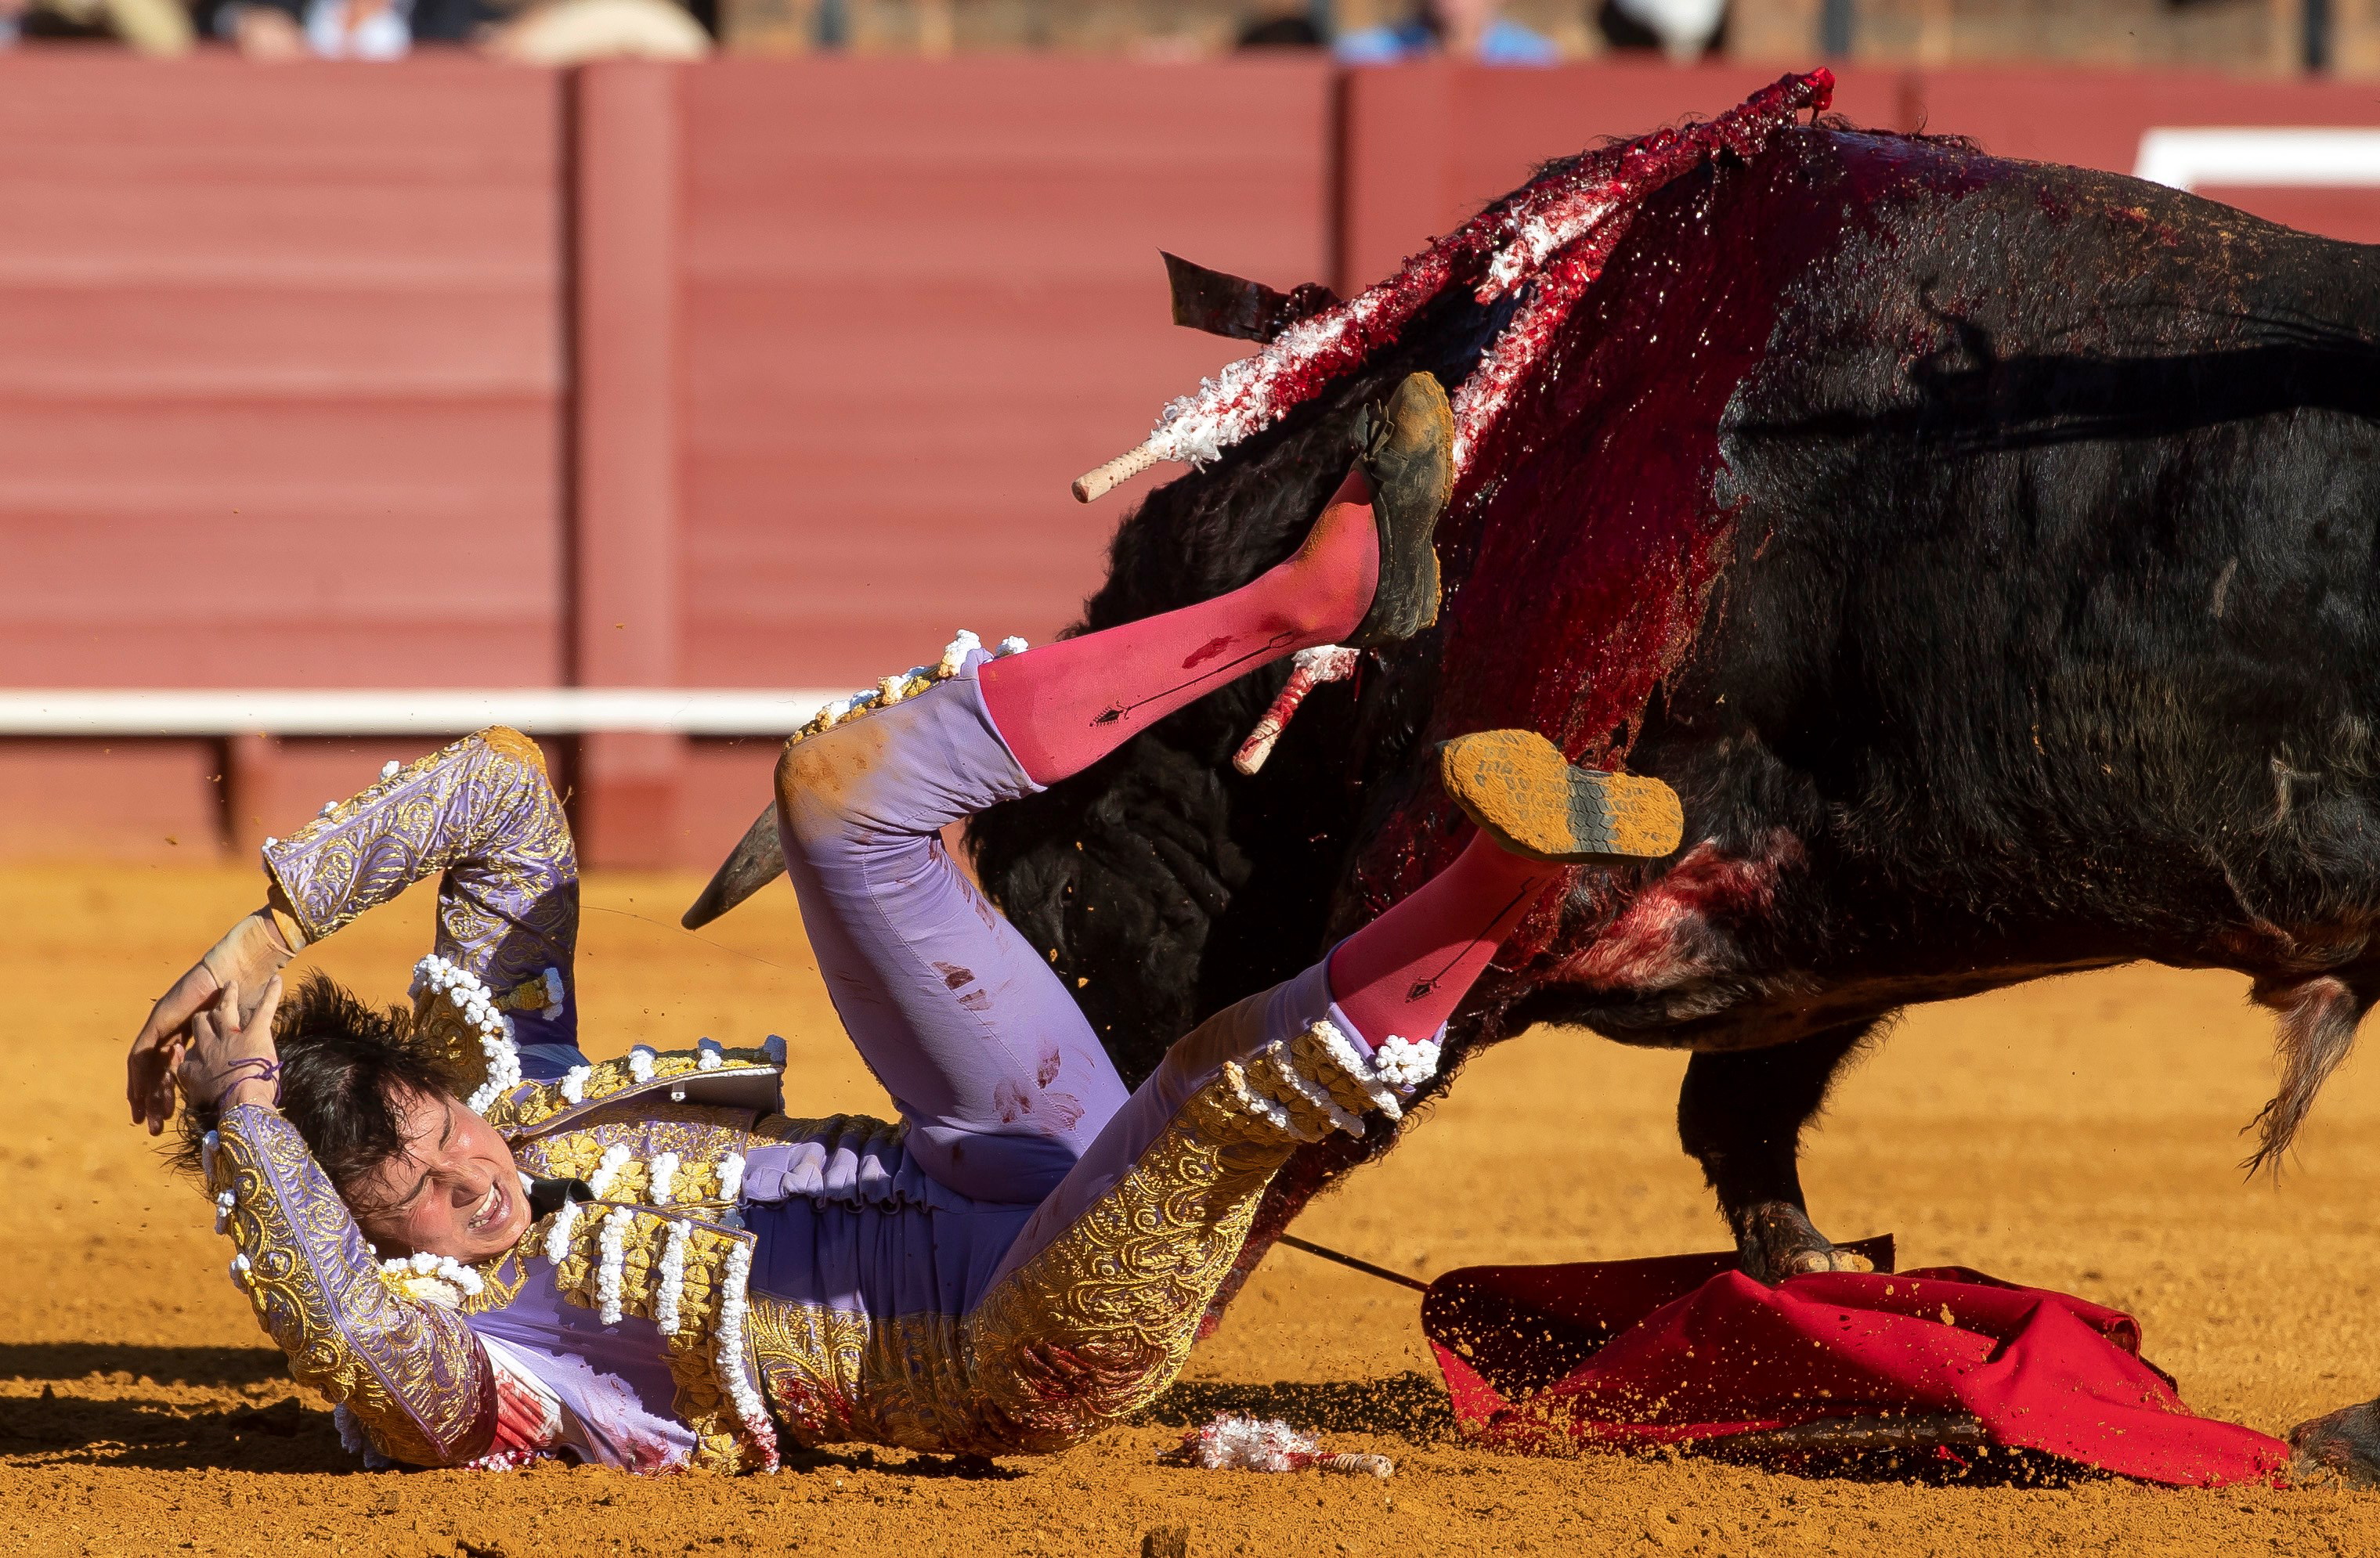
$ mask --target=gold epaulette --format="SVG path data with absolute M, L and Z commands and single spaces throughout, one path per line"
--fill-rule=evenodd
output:
M 552 967 L 502 993 L 493 992 L 477 974 L 433 952 L 415 965 L 413 986 L 416 1036 L 435 1051 L 441 1067 L 470 1108 L 482 1111 L 521 1081 L 514 1012 L 554 1014 L 566 999 L 562 971 Z
M 557 1081 L 519 1084 L 479 1112 L 500 1131 L 516 1133 L 547 1129 L 593 1105 L 619 1102 L 649 1093 L 665 1093 L 671 1100 L 767 1111 L 779 1106 L 783 1060 L 782 1047 L 772 1045 L 728 1048 L 705 1041 L 693 1049 L 659 1052 L 640 1045 L 623 1057 L 576 1068 Z

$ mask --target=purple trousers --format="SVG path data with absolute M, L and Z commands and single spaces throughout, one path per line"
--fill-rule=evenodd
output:
M 1023 772 L 986 710 L 976 674 L 978 654 L 953 678 L 916 697 L 807 739 L 789 749 L 794 779 L 778 814 L 787 867 L 825 984 L 850 1038 L 893 1101 L 907 1131 L 902 1141 L 851 1149 L 822 1141 L 756 1153 L 747 1175 L 747 1216 L 759 1239 L 753 1279 L 764 1292 L 874 1313 L 965 1313 L 990 1285 L 1058 1235 L 1135 1160 L 1224 1057 L 1203 1057 L 1197 1074 L 1171 1064 L 1129 1094 L 1062 981 L 947 856 L 941 827 L 1038 789 Z M 1254 1049 L 1326 1017 L 1355 1032 L 1332 1008 L 1322 963 L 1273 991 Z

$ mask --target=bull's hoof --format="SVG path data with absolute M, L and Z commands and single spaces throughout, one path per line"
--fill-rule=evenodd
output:
M 1867 1272 L 1874 1269 L 1869 1260 L 1854 1252 L 1833 1246 L 1814 1226 L 1801 1207 L 1779 1201 L 1745 1209 L 1731 1219 L 1737 1226 L 1741 1269 L 1755 1280 L 1771 1286 L 1791 1276 L 1828 1272 Z
M 2349 1407 L 2298 1425 L 2289 1435 L 2293 1453 L 2289 1469 L 2291 1479 L 2300 1482 L 2338 1480 L 2362 1487 L 2380 1486 L 2380 1401 Z

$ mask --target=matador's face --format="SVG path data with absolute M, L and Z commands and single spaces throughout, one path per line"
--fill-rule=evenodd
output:
M 413 1093 L 396 1102 L 407 1146 L 350 1187 L 347 1198 L 367 1238 L 386 1256 L 429 1253 L 471 1263 L 501 1255 L 520 1240 L 531 1219 L 508 1143 L 487 1122 L 451 1095 Z

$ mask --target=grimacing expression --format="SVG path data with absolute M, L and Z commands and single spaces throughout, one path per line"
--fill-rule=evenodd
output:
M 469 1263 L 501 1255 L 518 1242 L 531 1219 L 509 1145 L 492 1127 L 450 1094 L 411 1092 L 392 1100 L 402 1122 L 407 1146 L 346 1190 L 360 1228 L 384 1257 L 425 1252 Z

